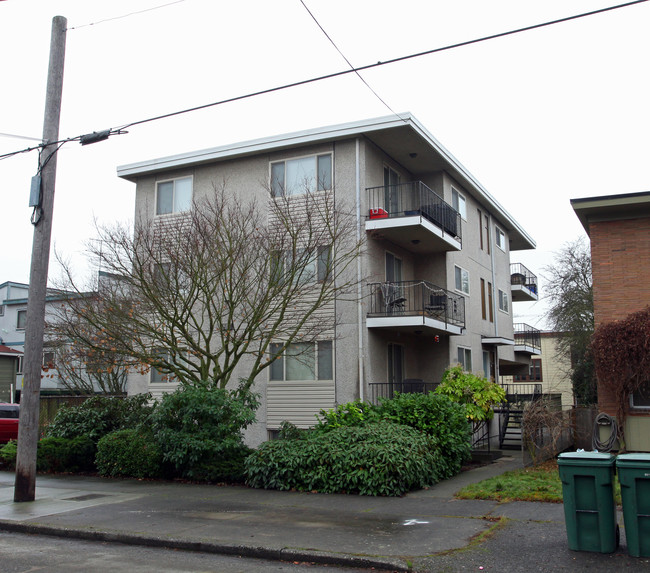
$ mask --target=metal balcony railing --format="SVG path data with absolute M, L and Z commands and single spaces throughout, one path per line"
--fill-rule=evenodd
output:
M 403 393 L 412 393 L 425 394 L 436 389 L 439 383 L 427 382 L 417 379 L 406 379 L 401 382 L 373 383 L 369 383 L 369 399 L 371 403 L 378 404 L 381 398 L 388 399 L 393 398 L 396 392 Z
M 427 281 L 418 280 L 394 282 L 372 283 L 368 285 L 370 292 L 368 317 L 413 316 L 423 316 L 433 318 L 445 323 L 465 327 L 465 300 L 463 296 L 446 290 Z
M 514 333 L 514 338 L 515 346 L 527 346 L 541 351 L 541 331 L 523 323 L 513 323 Z
M 442 197 L 420 181 L 415 181 L 396 185 L 389 185 L 371 188 L 367 188 L 369 212 L 368 218 L 393 218 L 420 215 L 441 229 L 461 242 L 462 237 L 461 230 L 461 216 L 453 207 L 444 201 Z
M 533 293 L 537 295 L 538 293 L 538 283 L 536 275 L 535 275 L 521 263 L 513 263 L 510 265 L 511 281 L 511 285 L 520 285 L 526 287 Z

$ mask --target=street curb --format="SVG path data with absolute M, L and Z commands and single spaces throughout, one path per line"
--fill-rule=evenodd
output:
M 203 541 L 191 541 L 174 538 L 167 538 L 101 531 L 91 531 L 83 529 L 53 527 L 44 525 L 19 523 L 0 519 L 0 531 L 33 534 L 90 541 L 114 542 L 130 545 L 156 548 L 173 549 L 279 561 L 296 561 L 357 568 L 373 568 L 380 571 L 387 570 L 402 573 L 407 573 L 412 570 L 403 562 L 366 557 L 345 555 L 316 551 L 288 549 L 290 548 L 275 549 L 254 546 L 221 544 Z

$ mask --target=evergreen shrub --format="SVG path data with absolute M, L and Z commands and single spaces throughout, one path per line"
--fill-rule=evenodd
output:
M 101 438 L 97 445 L 96 465 L 100 475 L 111 477 L 122 477 L 149 478 L 160 477 L 162 470 L 162 455 L 151 434 L 134 429 L 124 429 L 115 431 Z
M 432 439 L 416 429 L 387 422 L 373 423 L 360 426 L 341 426 L 325 432 L 314 432 L 297 439 L 276 440 L 263 443 L 246 461 L 247 484 L 253 487 L 284 490 L 315 491 L 326 493 L 351 493 L 367 495 L 399 496 L 410 490 L 438 482 L 439 455 Z

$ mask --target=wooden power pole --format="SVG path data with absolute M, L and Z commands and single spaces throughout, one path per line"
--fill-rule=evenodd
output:
M 33 220 L 34 230 L 25 333 L 24 370 L 24 380 L 20 401 L 20 412 L 14 498 L 16 502 L 35 500 L 35 483 L 39 420 L 40 392 L 46 296 L 56 173 L 60 115 L 62 92 L 67 20 L 61 16 L 54 16 L 52 23 L 52 28 L 43 133 L 43 146 L 39 161 L 40 199 L 35 207 Z

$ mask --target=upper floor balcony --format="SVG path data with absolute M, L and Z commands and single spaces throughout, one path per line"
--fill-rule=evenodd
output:
M 513 323 L 514 333 L 514 351 L 524 353 L 531 355 L 537 355 L 541 354 L 541 331 L 526 324 L 522 323 Z
M 444 334 L 461 335 L 465 326 L 465 300 L 463 296 L 446 290 L 427 281 L 409 281 L 374 283 L 369 284 L 369 305 L 366 322 L 367 328 L 385 328 L 418 334 Z
M 366 222 L 366 230 L 376 236 L 385 238 L 410 251 L 429 253 L 433 252 L 456 251 L 462 249 L 461 226 L 461 216 L 453 207 L 445 202 L 441 197 L 422 182 L 417 181 L 401 184 L 367 188 L 369 210 Z
M 521 263 L 513 263 L 510 265 L 511 279 L 512 302 L 530 302 L 538 300 L 538 286 L 537 277 Z

